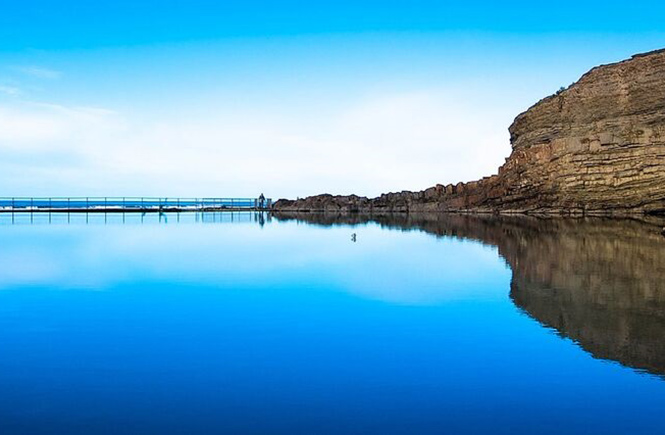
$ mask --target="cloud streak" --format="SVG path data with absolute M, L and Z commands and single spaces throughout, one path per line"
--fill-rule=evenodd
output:
M 19 88 L 11 86 L 0 85 L 0 93 L 11 96 L 16 96 L 21 95 L 22 92 Z
M 21 74 L 40 79 L 53 80 L 58 79 L 62 77 L 62 72 L 52 69 L 42 67 L 34 66 L 16 66 L 12 69 L 14 70 L 21 73 Z

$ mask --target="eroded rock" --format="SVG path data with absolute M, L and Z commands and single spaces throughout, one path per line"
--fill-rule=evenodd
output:
M 635 56 L 626 61 L 594 68 L 570 87 L 542 100 L 516 118 L 510 128 L 512 152 L 497 174 L 475 182 L 444 186 L 438 185 L 420 192 L 388 193 L 372 199 L 349 196 L 322 195 L 296 201 L 280 200 L 274 205 L 277 210 L 306 211 L 433 211 L 610 215 L 665 213 L 665 49 Z

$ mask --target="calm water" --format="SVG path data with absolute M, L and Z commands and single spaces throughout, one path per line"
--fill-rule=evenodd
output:
M 461 433 L 652 434 L 665 432 L 665 240 L 653 225 L 630 221 L 509 219 L 438 216 L 345 219 L 321 215 L 269 217 L 237 214 L 126 215 L 15 215 L 0 215 L 0 434 L 183 433 L 273 433 L 452 434 Z

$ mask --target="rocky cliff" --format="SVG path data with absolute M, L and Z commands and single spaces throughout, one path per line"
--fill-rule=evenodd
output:
M 516 118 L 510 128 L 512 152 L 496 175 L 477 181 L 444 186 L 440 185 L 418 192 L 388 193 L 372 199 L 362 197 L 322 195 L 295 201 L 281 200 L 274 205 L 277 210 L 304 211 L 366 211 L 370 212 L 425 211 L 572 214 L 608 214 L 665 213 L 665 49 L 635 56 L 626 61 L 594 68 L 570 87 L 542 100 Z

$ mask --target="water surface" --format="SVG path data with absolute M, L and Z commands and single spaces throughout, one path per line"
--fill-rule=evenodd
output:
M 622 433 L 661 433 L 665 425 L 665 343 L 665 241 L 652 224 L 633 221 L 489 218 L 434 215 L 380 217 L 311 215 L 270 217 L 253 213 L 183 214 L 0 215 L 0 432 L 29 434 L 152 433 Z

